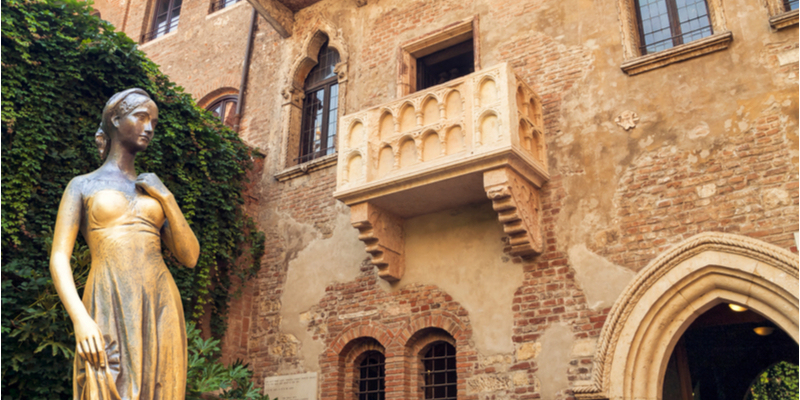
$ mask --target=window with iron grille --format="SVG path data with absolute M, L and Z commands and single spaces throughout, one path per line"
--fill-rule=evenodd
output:
M 424 394 L 425 399 L 457 400 L 456 350 L 454 346 L 444 341 L 432 343 L 422 358 L 423 374 L 423 384 L 421 388 Z
M 783 0 L 784 10 L 786 12 L 798 9 L 798 5 L 800 2 L 800 0 Z
M 141 41 L 143 43 L 162 36 L 176 29 L 178 25 L 182 0 L 159 0 L 157 4 L 152 27 L 151 30 L 143 35 Z
M 338 78 L 333 68 L 340 62 L 340 54 L 326 43 L 321 47 L 318 58 L 318 63 L 309 73 L 305 81 L 305 97 L 303 105 L 299 155 L 296 161 L 302 163 L 320 157 L 334 153 L 337 125 L 338 99 Z
M 237 96 L 226 96 L 217 100 L 208 107 L 207 110 L 211 111 L 215 117 L 219 118 L 222 123 L 229 127 L 233 127 L 233 117 L 235 116 L 237 103 Z
M 242 0 L 212 0 L 209 10 L 209 14 L 214 12 L 225 8 L 233 5 L 237 3 Z
M 640 51 L 642 55 L 653 53 L 709 36 L 713 34 L 708 7 L 705 0 L 636 0 L 636 6 L 640 38 Z
M 357 386 L 357 394 L 356 396 L 358 400 L 385 400 L 385 359 L 384 355 L 377 351 L 368 351 L 358 367 L 356 386 Z

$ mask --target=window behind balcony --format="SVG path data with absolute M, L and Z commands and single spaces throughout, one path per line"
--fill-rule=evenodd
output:
M 786 12 L 798 9 L 798 5 L 800 2 L 800 0 L 783 0 L 784 9 Z
M 337 124 L 338 100 L 338 78 L 334 70 L 335 65 L 340 62 L 339 52 L 328 46 L 327 42 L 321 47 L 318 57 L 318 63 L 309 73 L 305 81 L 305 98 L 303 104 L 302 122 L 300 144 L 300 153 L 297 159 L 298 163 L 306 162 L 316 158 L 335 153 L 335 143 Z
M 157 38 L 177 29 L 181 10 L 182 0 L 159 0 L 156 8 L 153 25 L 150 31 L 143 35 L 142 42 L 146 42 L 153 39 Z
M 712 28 L 707 5 L 705 0 L 636 0 L 640 39 L 640 50 L 642 55 L 648 54 L 668 49 L 686 43 L 712 35 Z
M 472 37 L 467 40 L 422 57 L 417 58 L 417 75 L 416 90 L 422 90 L 467 75 L 474 72 L 474 47 Z

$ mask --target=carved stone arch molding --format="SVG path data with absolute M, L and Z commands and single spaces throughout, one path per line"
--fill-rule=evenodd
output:
M 281 91 L 282 99 L 282 156 L 284 172 L 277 175 L 279 181 L 283 175 L 294 176 L 288 169 L 295 166 L 299 148 L 299 138 L 302 121 L 302 106 L 304 98 L 304 82 L 309 72 L 318 62 L 317 58 L 322 45 L 327 41 L 329 46 L 337 50 L 340 56 L 340 63 L 334 67 L 334 71 L 337 75 L 339 85 L 338 106 L 338 121 L 346 114 L 346 101 L 348 74 L 349 49 L 343 37 L 342 30 L 325 18 L 319 17 L 307 25 L 311 27 L 302 42 L 299 54 L 291 65 Z M 330 158 L 324 166 L 335 165 L 336 157 L 322 157 L 322 162 Z M 320 159 L 310 161 L 311 164 L 319 163 Z
M 614 305 L 603 327 L 595 356 L 592 381 L 589 385 L 575 387 L 573 391 L 578 399 L 620 399 L 653 400 L 660 399 L 664 373 L 670 356 L 678 340 L 693 321 L 707 310 L 723 302 L 741 304 L 771 320 L 798 343 L 798 256 L 782 248 L 748 237 L 718 233 L 702 233 L 688 239 L 657 257 L 634 278 Z

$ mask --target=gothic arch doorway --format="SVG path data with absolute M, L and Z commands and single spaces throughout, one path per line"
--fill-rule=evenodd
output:
M 657 400 L 662 398 L 662 391 L 670 357 L 682 336 L 700 316 L 720 305 L 735 304 L 741 305 L 774 324 L 775 327 L 785 332 L 794 344 L 798 344 L 798 256 L 786 250 L 751 238 L 721 233 L 703 233 L 690 238 L 659 256 L 638 274 L 616 302 L 607 319 L 599 340 L 593 370 L 593 380 L 590 385 L 575 387 L 574 392 L 577 398 Z

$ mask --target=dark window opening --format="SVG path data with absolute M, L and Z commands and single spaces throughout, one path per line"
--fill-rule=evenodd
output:
M 233 5 L 237 3 L 242 0 L 213 0 L 210 6 L 209 13 L 213 13 L 214 12 L 225 8 Z
M 385 400 L 385 359 L 384 355 L 377 351 L 369 351 L 358 367 L 356 386 L 357 386 L 357 400 Z
M 233 127 L 237 103 L 237 96 L 226 96 L 219 99 L 210 105 L 207 109 L 224 124 L 229 127 Z
M 416 90 L 422 90 L 467 75 L 474 72 L 474 50 L 472 37 L 470 39 L 422 57 L 417 58 L 417 77 Z
M 713 34 L 708 8 L 705 0 L 637 0 L 637 16 L 639 24 L 640 44 L 640 50 L 642 55 L 653 53 L 709 36 Z
M 784 10 L 786 12 L 798 9 L 798 5 L 800 2 L 800 0 L 783 0 Z
M 456 354 L 455 347 L 448 343 L 439 341 L 432 344 L 422 358 L 423 372 L 423 382 L 422 389 L 425 399 L 457 400 L 457 385 Z
M 178 23 L 179 22 L 182 0 L 159 0 L 157 4 L 152 27 L 150 31 L 142 35 L 141 43 L 143 43 L 162 36 L 177 29 Z
M 337 126 L 338 98 L 338 78 L 333 69 L 340 61 L 339 52 L 328 46 L 327 42 L 321 47 L 318 58 L 318 63 L 309 73 L 305 81 L 305 97 L 303 105 L 299 155 L 296 161 L 300 163 L 334 153 Z
M 741 312 L 736 312 L 726 304 L 720 304 L 698 317 L 690 326 L 677 344 L 669 360 L 664 379 L 662 396 L 663 400 L 700 400 L 719 399 L 742 400 L 750 390 L 751 383 L 769 367 L 777 363 L 786 362 L 798 365 L 798 346 L 791 337 L 770 321 L 758 314 L 745 308 L 740 308 Z

